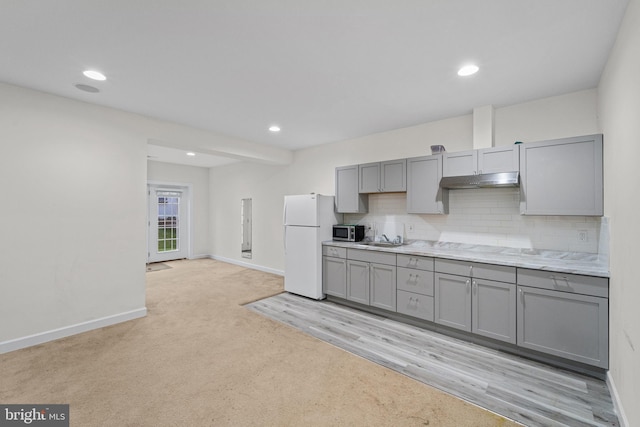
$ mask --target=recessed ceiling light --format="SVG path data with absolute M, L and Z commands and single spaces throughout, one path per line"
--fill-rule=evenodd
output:
M 186 155 L 189 156 L 194 156 L 197 155 L 193 152 L 187 152 Z
M 90 79 L 102 81 L 106 80 L 106 76 L 103 74 L 97 71 L 93 70 L 87 70 L 83 72 L 83 74 Z
M 269 131 L 274 132 L 279 132 L 281 130 L 279 126 L 274 125 L 269 127 Z
M 469 76 L 474 74 L 479 71 L 479 67 L 475 65 L 471 64 L 467 65 L 466 65 L 459 69 L 457 74 L 460 76 Z

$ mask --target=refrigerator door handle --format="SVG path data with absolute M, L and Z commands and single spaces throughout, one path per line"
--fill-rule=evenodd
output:
M 283 243 L 284 254 L 286 255 L 287 251 L 286 244 L 286 238 L 287 230 L 286 221 L 286 217 L 287 207 L 286 198 L 285 198 L 283 210 L 283 226 L 284 230 Z
M 284 202 L 283 213 L 283 225 L 286 225 L 286 217 L 287 207 L 286 198 Z

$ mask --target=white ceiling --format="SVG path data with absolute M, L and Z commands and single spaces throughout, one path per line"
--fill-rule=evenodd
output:
M 169 0 L 161 2 L 146 0 L 112 0 L 103 2 L 82 0 L 0 0 L 0 81 L 175 122 L 258 143 L 293 150 L 470 113 L 474 107 L 492 104 L 497 107 L 584 89 L 596 87 L 621 21 L 628 0 Z M 473 77 L 459 78 L 455 71 L 466 62 L 476 62 L 481 70 Z M 104 82 L 91 81 L 80 73 L 87 68 L 100 70 L 109 78 Z M 99 87 L 100 93 L 85 93 L 74 86 L 80 83 Z M 266 129 L 275 123 L 283 129 L 276 135 Z M 185 150 L 173 152 L 181 159 Z

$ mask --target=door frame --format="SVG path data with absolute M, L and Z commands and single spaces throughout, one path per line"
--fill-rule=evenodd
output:
M 146 262 L 149 263 L 151 249 L 149 245 L 150 241 L 150 234 L 149 236 L 151 218 L 149 216 L 151 205 L 151 186 L 157 186 L 169 190 L 180 190 L 183 194 L 180 202 L 186 202 L 185 209 L 186 207 L 187 232 L 186 253 L 187 259 L 192 259 L 193 241 L 193 220 L 192 197 L 192 184 L 186 183 L 173 182 L 149 180 L 146 187 L 147 196 L 146 241 L 147 241 L 146 248 L 147 251 Z

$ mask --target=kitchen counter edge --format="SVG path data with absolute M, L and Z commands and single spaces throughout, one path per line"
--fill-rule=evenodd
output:
M 609 278 L 608 260 L 604 260 L 598 254 L 590 253 L 515 248 L 481 245 L 426 241 L 416 240 L 400 246 L 390 247 L 384 247 L 351 242 L 325 241 L 322 245 L 354 249 L 394 253 L 399 254 L 431 257 L 508 266 L 573 274 L 577 274 Z

